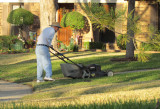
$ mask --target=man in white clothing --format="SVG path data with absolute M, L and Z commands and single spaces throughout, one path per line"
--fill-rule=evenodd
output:
M 53 46 L 51 44 L 53 38 L 55 34 L 59 29 L 60 28 L 61 28 L 60 24 L 58 22 L 54 22 L 51 26 L 50 24 L 50 27 L 45 28 L 39 36 L 37 40 L 36 52 L 37 62 L 37 82 L 44 82 L 44 80 L 47 81 L 54 81 L 56 80 L 52 79 L 52 68 L 50 56 L 49 50 L 49 46 Z M 46 73 L 43 81 L 43 69 Z

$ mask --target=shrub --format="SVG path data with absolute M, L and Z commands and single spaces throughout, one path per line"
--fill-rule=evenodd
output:
M 18 40 L 14 43 L 16 44 L 11 44 L 11 49 L 16 50 L 22 50 L 23 48 L 23 42 L 19 40 Z
M 18 39 L 17 40 L 17 36 L 0 36 L 0 49 L 3 53 L 3 51 L 12 50 L 21 50 L 23 47 L 23 42 Z
M 70 12 L 64 15 L 61 21 L 61 26 L 66 27 L 70 26 L 71 28 L 79 30 L 79 29 L 83 29 L 85 25 L 85 20 L 84 19 L 85 17 L 81 14 L 79 12 L 73 11 L 74 12 Z
M 11 50 L 11 44 L 13 44 L 13 38 L 14 40 L 15 36 L 0 36 L 0 48 L 2 51 L 7 50 Z
M 77 46 L 79 45 L 74 44 L 74 39 L 72 38 L 70 38 L 70 42 L 68 46 L 66 46 L 63 42 L 58 40 L 59 46 L 60 44 L 59 49 L 61 51 L 78 51 L 78 47 Z
M 19 25 L 17 26 L 24 25 L 29 25 L 33 24 L 34 18 L 33 14 L 30 12 L 22 8 L 17 8 L 19 9 L 16 9 L 10 12 L 9 17 L 8 15 L 7 21 L 12 24 Z
M 68 48 L 67 46 L 68 50 L 69 51 L 70 51 L 74 49 L 74 39 L 72 38 L 70 38 L 70 42 Z
M 104 43 L 100 42 L 90 42 L 90 49 L 102 49 L 104 47 Z
M 78 52 L 79 47 L 77 46 L 79 45 L 74 45 L 73 50 L 73 52 Z
M 105 44 L 102 42 L 84 42 L 84 48 L 87 49 L 105 49 Z
M 126 50 L 126 48 L 127 36 L 125 35 L 119 35 L 117 38 L 117 45 L 120 49 L 125 50 Z

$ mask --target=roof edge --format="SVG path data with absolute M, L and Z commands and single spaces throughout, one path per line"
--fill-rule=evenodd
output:
M 124 0 L 58 0 L 58 3 L 87 3 L 91 2 L 98 3 L 125 3 L 128 1 Z M 0 3 L 3 3 L 1 2 L 6 3 L 26 3 L 27 2 L 32 3 L 36 3 L 37 1 L 37 3 L 41 1 L 39 0 L 0 0 Z

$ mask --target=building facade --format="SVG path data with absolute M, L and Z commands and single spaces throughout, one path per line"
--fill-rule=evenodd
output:
M 123 23 L 117 23 L 115 26 L 115 31 L 117 31 L 117 33 L 115 33 L 111 31 L 109 31 L 106 27 L 105 31 L 100 31 L 96 29 L 96 30 L 92 28 L 92 24 L 87 16 L 80 7 L 78 3 L 88 3 L 92 1 L 90 0 L 58 0 L 58 3 L 59 7 L 57 11 L 56 17 L 56 21 L 60 22 L 64 12 L 77 11 L 81 13 L 86 17 L 88 21 L 88 25 L 89 25 L 82 34 L 79 34 L 79 35 L 81 39 L 80 43 L 83 48 L 83 43 L 86 42 L 92 42 L 90 41 L 99 42 L 103 42 L 107 44 L 109 44 L 108 43 L 112 45 L 111 49 L 116 49 L 116 45 L 115 42 L 116 38 L 119 34 L 118 33 L 126 33 L 127 29 L 127 21 Z M 13 10 L 17 8 L 19 8 L 20 5 L 25 9 L 33 13 L 34 15 L 35 20 L 30 31 L 36 32 L 38 37 L 40 33 L 40 22 L 44 22 L 40 20 L 40 14 L 44 14 L 40 12 L 40 0 L 0 0 L 0 35 L 8 35 L 13 34 L 17 35 L 18 33 L 17 27 L 8 23 L 7 20 L 8 14 Z M 160 8 L 159 3 L 158 3 L 153 0 L 149 0 L 145 1 L 136 1 L 135 10 L 135 14 L 141 17 L 138 21 L 138 25 L 139 24 L 141 29 L 141 33 L 134 36 L 139 40 L 147 40 L 148 34 L 148 28 L 151 24 L 158 29 L 160 28 Z M 105 5 L 108 10 L 108 12 L 111 7 L 116 8 L 127 8 L 128 4 L 127 0 L 92 0 L 93 2 L 97 2 Z M 69 44 L 69 40 L 72 36 L 73 35 L 73 31 L 68 27 L 64 28 L 62 28 L 58 34 L 58 39 L 63 41 L 65 44 Z M 127 13 L 126 11 L 126 15 L 127 17 Z

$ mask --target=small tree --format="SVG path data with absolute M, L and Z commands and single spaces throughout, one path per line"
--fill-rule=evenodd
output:
M 22 8 L 17 8 L 19 9 L 16 9 L 10 12 L 7 19 L 8 22 L 15 25 L 19 27 L 19 34 L 24 41 L 26 45 L 27 42 L 25 38 L 24 37 L 24 36 L 22 32 L 25 25 L 26 26 L 33 24 L 34 19 L 34 15 L 29 11 L 26 10 Z
M 73 29 L 75 31 L 75 35 L 76 37 L 77 32 L 85 27 L 85 18 L 81 13 L 74 11 L 72 12 L 70 12 L 64 15 L 61 21 L 61 26 L 66 27 L 70 26 L 72 30 Z
M 146 61 L 149 59 L 149 56 L 145 54 L 145 49 L 144 49 L 140 47 L 136 47 L 136 43 L 137 41 L 146 43 L 148 42 L 141 41 L 136 39 L 134 36 L 135 34 L 139 34 L 140 33 L 140 29 L 137 22 L 140 18 L 140 16 L 134 16 L 135 0 L 129 0 L 128 10 L 128 15 L 126 16 L 125 17 L 126 9 L 122 9 L 114 8 L 116 9 L 111 8 L 109 12 L 107 12 L 103 5 L 101 5 L 97 3 L 92 3 L 94 2 L 87 4 L 84 5 L 80 4 L 81 8 L 83 9 L 90 19 L 92 23 L 94 26 L 95 27 L 100 29 L 107 28 L 112 31 L 116 33 L 121 35 L 122 36 L 127 36 L 122 38 L 124 39 L 120 41 L 123 42 L 126 44 L 126 59 L 134 59 L 134 51 L 135 49 L 139 50 L 138 56 L 137 56 L 139 61 L 145 62 Z M 127 32 L 123 34 L 117 31 L 116 32 L 115 26 L 120 24 L 124 21 L 128 20 L 127 25 Z M 153 45 L 158 45 L 158 42 L 155 44 Z M 153 33 L 152 31 L 151 33 Z M 153 43 L 155 43 L 154 41 Z M 153 40 L 153 37 L 152 38 Z
M 84 28 L 85 24 L 85 20 L 84 19 L 85 17 L 81 14 L 79 12 L 73 11 L 74 12 L 70 12 L 64 15 L 61 21 L 61 26 L 66 27 L 70 26 L 72 29 L 79 30 Z

